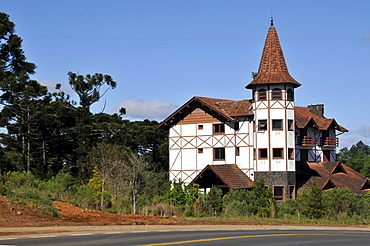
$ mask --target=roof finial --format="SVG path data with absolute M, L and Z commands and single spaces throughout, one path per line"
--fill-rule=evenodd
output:
M 270 28 L 274 28 L 273 19 L 273 10 L 271 7 L 271 21 Z

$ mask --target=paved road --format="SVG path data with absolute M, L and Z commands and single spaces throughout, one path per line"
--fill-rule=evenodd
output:
M 194 231 L 189 229 L 183 230 L 142 231 L 130 232 L 126 232 L 114 230 L 110 231 L 92 232 L 65 234 L 41 234 L 12 239 L 5 237 L 0 237 L 0 245 L 61 245 L 65 246 L 82 245 L 163 245 L 187 245 L 191 246 L 200 245 L 210 245 L 214 246 L 221 245 L 301 245 L 322 245 L 329 246 L 333 245 L 337 246 L 346 245 L 370 245 L 370 232 L 365 230 L 333 230 L 312 228 L 312 230 L 277 230 L 276 228 L 271 230 L 220 230 L 216 227 L 212 230 L 200 230 L 196 227 Z

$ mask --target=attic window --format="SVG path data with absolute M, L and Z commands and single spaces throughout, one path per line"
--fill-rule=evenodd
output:
M 331 180 L 329 180 L 324 187 L 323 190 L 328 190 L 333 188 L 337 188 L 336 187 Z
M 277 89 L 273 89 L 272 92 L 272 100 L 281 100 L 282 98 L 282 93 L 281 89 L 275 88 Z
M 225 125 L 223 124 L 213 124 L 213 130 L 214 134 L 221 134 L 225 132 Z
M 258 101 L 266 100 L 267 99 L 266 94 L 266 90 L 264 89 L 260 89 L 258 92 Z
M 346 172 L 341 164 L 338 163 L 338 164 L 332 172 L 332 174 L 341 173 L 345 173 L 346 175 Z
M 369 190 L 370 189 L 370 185 L 369 180 L 366 180 L 366 181 L 362 187 L 361 186 L 361 190 Z

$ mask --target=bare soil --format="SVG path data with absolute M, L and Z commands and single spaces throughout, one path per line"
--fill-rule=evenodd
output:
M 268 226 L 300 226 L 299 224 L 289 223 L 276 223 L 272 222 L 264 223 L 257 223 L 252 221 L 240 220 L 210 221 L 204 220 L 189 220 L 185 218 L 179 218 L 175 217 L 167 218 L 155 216 L 131 215 L 123 215 L 106 213 L 101 211 L 85 209 L 75 206 L 69 203 L 58 201 L 53 201 L 53 206 L 57 209 L 61 219 L 57 219 L 46 213 L 41 211 L 34 205 L 11 204 L 5 196 L 0 199 L 0 226 L 3 230 L 0 229 L 0 236 L 13 235 L 37 234 L 44 233 L 44 230 L 40 229 L 36 231 L 30 229 L 33 227 L 44 228 L 51 227 L 55 227 L 55 232 L 63 232 L 62 227 L 76 227 L 113 226 L 144 225 L 172 226 L 201 225 L 207 226 L 216 225 L 222 226 L 233 225 Z M 28 230 L 19 230 L 15 228 L 22 228 L 28 226 Z M 355 226 L 358 228 L 370 228 L 367 226 Z M 346 227 L 344 224 L 336 227 Z M 306 225 L 304 226 L 315 226 L 317 225 Z
M 0 227 L 11 227 L 54 226 L 71 226 L 75 225 L 82 226 L 111 225 L 137 225 L 152 224 L 165 225 L 175 223 L 179 221 L 177 218 L 168 218 L 153 216 L 131 215 L 123 215 L 106 213 L 101 211 L 85 209 L 75 206 L 69 203 L 58 201 L 53 201 L 53 206 L 58 209 L 58 213 L 62 219 L 57 219 L 46 213 L 41 211 L 34 205 L 11 204 L 6 197 L 2 197 L 0 201 Z

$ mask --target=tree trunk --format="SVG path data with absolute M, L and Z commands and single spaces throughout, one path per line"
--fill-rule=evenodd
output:
M 104 203 L 104 196 L 105 186 L 105 182 L 106 181 L 102 180 L 102 184 L 101 195 L 101 202 L 100 207 L 101 205 L 101 211 L 103 209 Z

